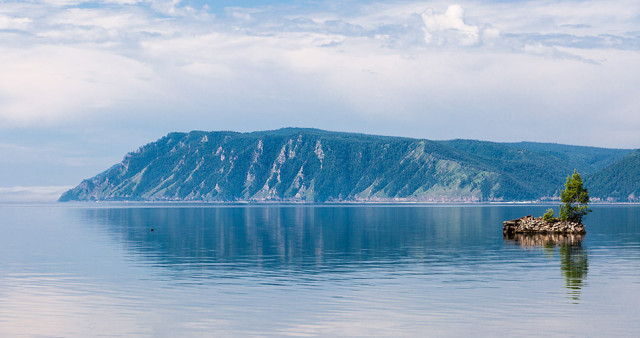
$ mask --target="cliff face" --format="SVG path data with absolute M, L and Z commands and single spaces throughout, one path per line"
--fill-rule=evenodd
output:
M 493 172 L 463 165 L 446 154 L 452 150 L 433 142 L 407 139 L 293 130 L 289 133 L 251 133 L 211 132 L 173 133 L 126 156 L 123 161 L 98 176 L 84 181 L 77 187 L 65 193 L 60 200 L 122 200 L 263 201 L 278 200 L 301 201 L 364 200 L 477 200 L 498 198 L 495 193 L 499 190 L 498 176 Z
M 567 173 L 573 170 L 571 161 L 562 161 L 548 154 L 496 143 L 473 141 L 441 142 L 403 138 L 329 132 L 319 130 L 290 128 L 273 131 L 248 133 L 224 132 L 208 132 L 172 133 L 129 154 L 119 163 L 102 173 L 81 183 L 61 196 L 60 201 L 82 200 L 211 201 L 468 201 L 529 200 L 554 194 L 561 185 Z

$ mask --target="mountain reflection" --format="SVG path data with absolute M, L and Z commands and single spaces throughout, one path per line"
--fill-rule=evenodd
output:
M 580 300 L 580 293 L 587 275 L 588 269 L 588 257 L 587 252 L 582 246 L 582 241 L 585 235 L 583 234 L 511 234 L 503 236 L 507 240 L 512 241 L 525 248 L 542 248 L 548 256 L 553 257 L 555 252 L 555 248 L 559 248 L 560 264 L 561 271 L 564 274 L 566 287 L 571 298 L 575 301 Z
M 442 266 L 460 264 L 458 247 L 480 260 L 487 256 L 481 252 L 487 248 L 478 245 L 478 241 L 493 237 L 482 230 L 480 219 L 499 220 L 502 215 L 491 209 L 450 207 L 446 208 L 363 206 L 344 207 L 300 206 L 227 206 L 221 207 L 187 207 L 109 208 L 81 209 L 81 216 L 87 224 L 102 224 L 107 233 L 134 252 L 136 258 L 178 270 L 222 271 L 260 268 L 268 272 L 276 269 L 292 271 L 341 271 L 384 264 L 422 263 Z

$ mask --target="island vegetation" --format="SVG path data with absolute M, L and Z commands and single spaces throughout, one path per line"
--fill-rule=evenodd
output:
M 503 233 L 507 234 L 520 233 L 585 233 L 586 231 L 582 222 L 583 217 L 591 211 L 588 206 L 589 202 L 589 195 L 588 190 L 584 187 L 582 178 L 575 168 L 573 174 L 569 175 L 566 180 L 565 187 L 561 192 L 560 218 L 555 217 L 554 209 L 548 209 L 542 217 L 536 218 L 531 215 L 517 219 L 503 222 Z

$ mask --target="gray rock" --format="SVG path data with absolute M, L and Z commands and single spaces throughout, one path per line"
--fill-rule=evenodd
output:
M 562 233 L 585 234 L 586 232 L 584 224 L 573 222 L 545 222 L 542 217 L 536 218 L 530 215 L 524 217 L 503 222 L 503 234 L 522 233 Z

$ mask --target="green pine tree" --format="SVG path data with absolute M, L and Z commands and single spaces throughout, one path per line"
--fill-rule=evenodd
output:
M 568 176 L 566 181 L 565 188 L 561 193 L 561 202 L 563 203 L 560 207 L 560 217 L 562 221 L 568 221 L 581 223 L 583 216 L 592 211 L 588 208 L 589 198 L 587 189 L 583 187 L 583 182 L 581 177 L 575 168 L 573 174 Z

